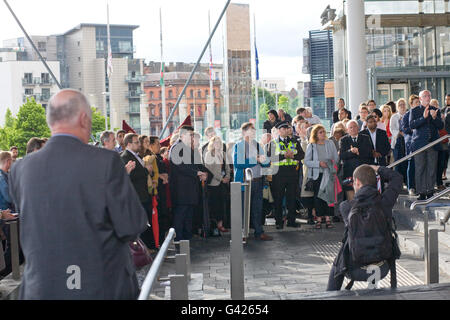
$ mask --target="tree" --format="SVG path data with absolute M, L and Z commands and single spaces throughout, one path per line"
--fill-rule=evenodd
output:
M 10 141 L 14 131 L 14 123 L 16 119 L 12 116 L 12 111 L 8 108 L 5 115 L 5 124 L 4 128 L 0 128 L 0 150 L 9 150 L 10 146 Z
M 267 104 L 262 104 L 260 105 L 259 114 L 260 124 L 263 124 L 268 118 L 267 114 L 270 109 L 269 108 Z M 262 127 L 261 125 L 260 127 Z
M 106 130 L 105 125 L 105 117 L 94 107 L 92 107 L 92 135 L 97 138 L 97 136 Z M 110 123 L 110 120 L 108 117 L 108 127 Z
M 270 108 L 274 108 L 276 104 L 275 96 L 267 90 L 262 88 L 258 88 L 258 94 L 259 104 L 267 104 L 270 111 Z M 252 90 L 252 97 L 253 105 L 255 105 L 255 87 L 253 87 Z
M 283 109 L 286 113 L 290 113 L 290 111 L 289 98 L 283 95 L 282 94 L 279 98 L 278 103 L 278 107 L 279 109 Z
M 20 109 L 17 115 L 17 119 L 13 120 L 13 130 L 8 137 L 9 141 L 9 147 L 13 146 L 13 145 L 18 147 L 20 156 L 24 156 L 26 152 L 26 146 L 29 140 L 34 137 L 42 138 L 46 138 L 50 137 L 50 130 L 47 125 L 46 118 L 45 109 L 32 98 L 31 100 L 27 99 L 27 101 Z M 9 118 L 8 120 L 9 124 L 11 123 Z

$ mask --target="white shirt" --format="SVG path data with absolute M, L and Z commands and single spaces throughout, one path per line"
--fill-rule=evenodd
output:
M 370 134 L 373 145 L 374 150 L 376 150 L 376 136 L 378 128 L 375 132 L 372 133 L 368 128 L 369 134 Z M 377 158 L 373 158 L 375 159 L 375 163 L 379 163 L 378 162 Z
M 322 123 L 319 117 L 315 115 L 313 115 L 312 118 L 308 118 L 304 119 L 307 120 L 311 125 L 322 124 Z
M 143 161 L 138 154 L 129 149 L 125 149 L 128 151 L 133 154 L 142 166 L 143 167 L 145 168 L 145 165 Z

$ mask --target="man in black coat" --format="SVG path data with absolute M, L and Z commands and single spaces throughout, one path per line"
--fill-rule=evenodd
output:
M 130 161 L 135 163 L 135 168 L 129 175 L 132 183 L 147 214 L 148 220 L 151 224 L 152 218 L 152 199 L 149 193 L 148 178 L 150 173 L 146 167 L 143 160 L 139 157 L 138 153 L 140 146 L 138 136 L 139 135 L 130 133 L 126 135 L 124 139 L 125 151 L 122 152 L 121 157 L 123 163 L 127 165 Z M 143 241 L 149 249 L 155 249 L 155 243 L 151 227 L 149 226 L 147 230 L 141 235 Z
M 340 158 L 343 163 L 343 178 L 345 179 L 353 177 L 353 173 L 357 167 L 363 164 L 372 164 L 374 160 L 373 157 L 373 147 L 370 138 L 366 135 L 359 132 L 358 124 L 355 120 L 351 120 L 347 125 L 348 135 L 343 137 L 340 141 Z M 353 188 L 344 186 L 345 191 L 353 194 Z
M 341 98 L 341 99 L 338 100 L 338 111 L 337 109 L 334 113 L 333 111 L 333 124 L 338 122 L 340 121 L 339 116 L 339 112 L 344 109 L 345 111 L 345 100 Z M 352 119 L 352 115 L 351 111 L 347 110 L 346 109 L 348 119 L 350 120 Z
M 192 222 L 195 210 L 198 205 L 201 197 L 201 193 L 199 181 L 207 181 L 208 177 L 207 173 L 199 170 L 199 165 L 201 165 L 201 159 L 195 159 L 195 154 L 192 149 L 194 136 L 194 129 L 190 126 L 183 126 L 180 130 L 180 140 L 172 146 L 169 157 L 170 163 L 170 174 L 169 179 L 173 208 L 174 224 L 176 232 L 176 241 L 183 240 L 192 240 Z
M 374 116 L 371 115 L 367 117 L 367 128 L 360 133 L 367 135 L 371 140 L 372 144 L 374 148 L 373 153 L 374 162 L 376 165 L 385 166 L 387 165 L 386 157 L 389 153 L 391 151 L 391 147 L 386 131 L 377 128 L 377 122 Z
M 392 218 L 392 210 L 402 189 L 403 183 L 403 177 L 396 171 L 383 167 L 363 165 L 357 168 L 354 173 L 354 189 L 356 193 L 353 200 L 341 203 L 340 209 L 346 229 L 342 246 L 340 251 L 334 262 L 330 273 L 327 291 L 339 291 L 346 275 L 350 274 L 356 277 L 362 277 L 367 275 L 367 271 L 357 266 L 352 265 L 348 247 L 348 240 L 349 216 L 352 209 L 356 204 L 376 205 L 380 205 L 387 222 L 387 227 L 393 231 Z M 394 256 L 380 267 L 381 277 L 390 269 L 391 275 L 391 288 L 397 288 L 395 261 Z M 377 186 L 376 172 L 384 181 L 388 183 L 386 190 L 380 195 Z
M 47 117 L 52 136 L 44 148 L 27 156 L 12 167 L 9 183 L 11 197 L 20 215 L 20 242 L 26 261 L 24 273 L 21 282 L 19 299 L 28 300 L 92 300 L 137 299 L 139 288 L 128 242 L 136 240 L 137 236 L 145 230 L 148 219 L 121 161 L 118 153 L 88 145 L 91 130 L 92 112 L 89 102 L 81 92 L 75 90 L 67 89 L 61 91 L 51 98 L 47 110 Z

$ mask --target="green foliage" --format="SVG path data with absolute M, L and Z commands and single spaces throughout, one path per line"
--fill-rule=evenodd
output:
M 267 114 L 270 109 L 269 108 L 267 104 L 261 104 L 259 110 L 259 114 L 260 124 L 263 124 L 268 118 Z M 262 127 L 261 125 L 260 127 Z
M 92 107 L 92 113 L 93 111 L 92 118 L 92 134 L 95 138 L 96 137 L 106 130 L 105 125 L 105 117 L 94 107 Z M 108 117 L 108 128 L 110 125 L 110 120 Z
M 258 94 L 259 104 L 264 104 L 268 105 L 269 109 L 269 110 L 275 107 L 276 105 L 276 99 L 274 95 L 272 94 L 267 90 L 262 88 L 258 88 Z M 252 90 L 252 99 L 254 105 L 255 103 L 255 87 L 253 87 Z
M 47 127 L 45 109 L 33 99 L 27 101 L 20 109 L 15 120 L 9 113 L 9 119 L 5 119 L 5 127 L 3 129 L 7 136 L 8 145 L 8 149 L 13 145 L 18 147 L 19 151 L 19 156 L 24 156 L 26 152 L 26 146 L 28 141 L 33 137 L 46 138 L 50 137 L 50 129 Z M 13 124 L 12 128 L 6 126 Z
M 13 132 L 13 128 L 15 120 L 10 109 L 8 108 L 5 115 L 5 124 L 4 128 L 0 128 L 0 150 L 9 150 L 10 146 L 10 139 L 12 136 Z

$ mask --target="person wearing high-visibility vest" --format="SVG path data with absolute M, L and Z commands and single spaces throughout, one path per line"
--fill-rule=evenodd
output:
M 285 121 L 278 124 L 277 128 L 279 132 L 279 137 L 271 142 L 270 150 L 268 150 L 268 155 L 271 159 L 273 176 L 272 183 L 272 191 L 275 202 L 275 216 L 277 229 L 284 229 L 284 223 L 282 213 L 283 198 L 286 197 L 286 203 L 288 211 L 287 226 L 297 228 L 301 226 L 296 221 L 296 196 L 299 191 L 298 184 L 300 163 L 304 158 L 305 154 L 300 144 L 297 139 L 289 138 L 289 129 L 291 126 L 289 122 Z

